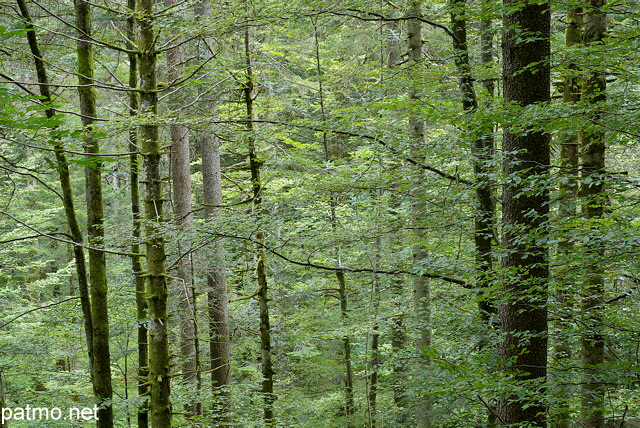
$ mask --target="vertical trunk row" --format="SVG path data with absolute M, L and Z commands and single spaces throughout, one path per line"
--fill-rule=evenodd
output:
M 93 380 L 94 367 L 93 338 L 93 331 L 90 299 L 85 257 L 82 245 L 83 239 L 81 229 L 76 214 L 69 170 L 69 165 L 62 142 L 58 139 L 54 139 L 53 144 L 55 159 L 61 187 L 65 214 L 72 239 L 77 244 L 73 246 L 82 312 L 84 319 L 84 326 L 88 352 L 90 371 Z M 26 0 L 17 0 L 21 16 L 28 31 L 26 35 L 31 54 L 34 60 L 39 90 L 45 104 L 51 105 L 52 101 L 45 62 L 39 47 L 34 26 L 26 4 Z M 50 108 L 44 111 L 47 118 L 55 117 L 55 111 Z
M 104 245 L 104 216 L 102 194 L 101 161 L 99 156 L 94 156 L 100 153 L 99 140 L 92 135 L 92 126 L 97 117 L 96 98 L 94 87 L 94 66 L 91 39 L 91 6 L 84 0 L 75 0 L 75 16 L 78 33 L 77 49 L 80 111 L 82 115 L 82 123 L 85 128 L 84 147 L 90 162 L 85 168 L 88 240 L 92 248 L 88 249 L 89 263 L 89 276 L 91 300 L 91 311 L 93 330 L 93 348 L 94 372 L 93 381 L 95 394 L 98 401 L 97 426 L 106 428 L 113 427 L 112 390 L 110 360 L 106 262 L 106 254 L 98 249 Z
M 514 424 L 527 422 L 535 426 L 547 426 L 543 393 L 547 374 L 547 287 L 549 270 L 548 261 L 548 217 L 550 200 L 547 185 L 550 156 L 550 134 L 537 130 L 529 130 L 525 133 L 512 133 L 506 127 L 503 139 L 503 173 L 505 182 L 502 199 L 503 213 L 502 220 L 504 252 L 502 285 L 505 298 L 500 308 L 500 329 L 504 338 L 500 348 L 504 373 L 513 376 L 511 392 L 500 399 L 498 414 L 503 424 Z M 505 0 L 504 5 L 510 12 L 504 15 L 503 57 L 504 100 L 514 109 L 519 109 L 538 103 L 550 103 L 550 17 L 549 4 L 545 2 L 522 4 L 515 0 Z M 530 183 L 537 183 L 533 190 Z
M 604 300 L 604 268 L 599 265 L 598 260 L 602 260 L 605 250 L 598 232 L 598 223 L 604 216 L 606 199 L 604 185 L 605 151 L 605 134 L 603 129 L 584 132 L 582 136 L 582 179 L 580 193 L 583 200 L 583 215 L 587 224 L 591 229 L 591 237 L 584 251 L 589 259 L 586 268 L 582 299 L 582 310 L 584 314 L 584 331 L 581 338 L 581 363 L 586 375 L 581 389 L 582 399 L 581 421 L 584 426 L 592 428 L 603 428 L 605 423 L 604 408 L 605 387 L 601 379 L 599 366 L 604 362 L 605 351 L 602 331 L 602 307 Z M 583 42 L 585 46 L 602 44 L 606 31 L 606 13 L 602 10 L 605 5 L 605 0 L 591 0 L 585 9 Z M 593 105 L 604 102 L 606 95 L 606 76 L 603 70 L 596 69 L 586 74 L 583 86 L 582 101 Z M 598 113 L 593 113 L 592 119 L 598 119 Z
M 558 215 L 559 219 L 569 219 L 574 217 L 576 213 L 577 189 L 577 179 L 579 156 L 579 136 L 576 132 L 561 141 L 560 160 L 561 169 L 559 174 L 567 179 L 560 180 L 559 191 L 559 202 Z M 575 62 L 570 59 L 563 84 L 563 103 L 576 104 L 580 99 L 580 84 L 581 80 Z M 581 8 L 569 8 L 566 14 L 565 46 L 569 48 L 582 42 L 582 15 Z M 555 340 L 553 347 L 553 355 L 560 369 L 571 363 L 572 351 L 572 346 L 570 338 L 563 334 Z M 572 387 L 560 390 L 557 418 L 558 428 L 569 428 L 571 421 L 570 404 Z M 571 296 L 572 290 L 565 290 L 562 282 L 554 295 L 560 308 L 568 315 L 575 304 Z M 558 254 L 560 258 L 569 256 L 573 244 L 564 238 L 558 244 Z M 559 325 L 560 330 L 565 330 L 570 321 L 561 318 Z
M 196 391 L 198 383 L 197 351 L 196 346 L 195 304 L 190 267 L 191 255 L 181 260 L 177 267 L 177 287 L 180 339 L 182 380 L 188 385 L 187 390 Z M 191 231 L 193 222 L 192 207 L 192 192 L 190 166 L 189 133 L 187 126 L 180 124 L 170 124 L 171 146 L 171 165 L 173 208 L 174 216 L 180 236 L 184 236 Z M 179 45 L 167 51 L 167 58 L 168 82 L 176 82 L 181 78 L 183 73 L 185 57 L 183 47 Z M 193 416 L 198 414 L 199 403 L 198 394 L 193 393 L 185 406 L 185 416 Z M 171 98 L 169 108 L 180 111 L 180 97 L 176 96 Z M 168 8 L 181 2 L 178 0 L 165 0 L 164 5 Z M 178 253 L 181 254 L 185 249 L 178 238 Z M 180 120 L 181 114 L 175 116 Z
M 423 57 L 422 52 L 422 28 L 421 21 L 417 19 L 410 19 L 407 23 L 409 50 L 409 58 L 411 62 L 411 67 L 414 71 L 409 96 L 413 109 L 409 117 L 409 131 L 412 141 L 414 157 L 418 159 L 424 156 L 425 137 L 426 133 L 424 120 L 417 115 L 416 111 L 421 91 L 416 81 L 420 74 L 414 70 L 419 69 Z M 431 320 L 430 287 L 429 278 L 422 276 L 416 276 L 413 283 L 416 324 L 418 328 L 416 343 L 418 358 L 416 366 L 418 370 L 422 370 L 432 363 L 429 354 L 431 346 Z M 422 182 L 417 183 L 412 210 L 412 220 L 414 224 L 418 241 L 414 246 L 413 255 L 413 261 L 416 265 L 429 256 L 424 248 L 426 244 L 427 234 L 421 219 L 427 214 L 426 197 L 423 193 Z M 416 407 L 416 428 L 425 428 L 431 426 L 431 420 L 430 416 L 431 406 L 428 402 L 417 402 Z M 416 0 L 410 0 L 409 5 L 409 16 L 422 17 L 421 2 Z
M 140 253 L 141 221 L 138 156 L 138 136 L 136 128 L 132 128 L 129 133 L 129 147 L 130 187 L 131 207 L 133 222 L 133 227 L 132 231 L 133 241 L 131 248 L 132 254 L 131 260 L 133 273 L 135 277 L 136 307 L 137 314 L 138 384 L 138 395 L 144 399 L 137 412 L 137 420 L 138 428 L 147 428 L 149 424 L 149 413 L 147 396 L 149 391 L 147 382 L 148 370 L 147 306 L 145 295 L 145 282 Z M 137 89 L 138 81 L 138 56 L 131 51 L 128 55 L 129 63 L 129 76 L 128 83 L 129 87 Z M 127 34 L 128 42 L 127 47 L 132 51 L 135 47 L 133 43 L 135 39 L 135 20 L 132 13 L 127 19 Z M 139 94 L 132 90 L 129 94 L 129 115 L 132 117 L 138 114 L 139 106 Z M 135 0 L 128 0 L 128 7 L 130 11 L 135 11 Z
M 262 374 L 263 378 L 261 392 L 263 396 L 264 404 L 263 410 L 265 425 L 272 426 L 276 423 L 273 405 L 275 401 L 275 397 L 273 393 L 273 374 L 271 349 L 270 324 L 268 302 L 268 291 L 266 257 L 265 248 L 260 244 L 264 243 L 265 237 L 260 227 L 256 233 L 257 247 L 257 266 L 258 290 L 257 294 L 259 305 Z M 255 142 L 254 111 L 253 107 L 254 95 L 254 84 L 253 69 L 251 53 L 249 28 L 245 27 L 244 39 L 246 60 L 246 81 L 243 88 L 247 121 L 246 128 L 249 147 L 249 162 L 253 194 L 253 206 L 259 222 L 261 217 L 262 185 L 260 175 L 261 163 L 257 156 Z
M 140 126 L 139 133 L 143 163 L 145 191 L 146 247 L 147 269 L 147 286 L 149 359 L 149 369 L 148 382 L 150 390 L 151 425 L 155 428 L 171 428 L 170 381 L 170 365 L 168 341 L 167 287 L 165 243 L 159 226 L 164 220 L 164 200 L 160 162 L 162 154 L 157 125 L 145 124 Z M 140 105 L 141 115 L 156 115 L 158 106 L 156 73 L 157 57 L 155 42 L 153 0 L 136 0 L 136 13 L 138 28 L 139 69 Z

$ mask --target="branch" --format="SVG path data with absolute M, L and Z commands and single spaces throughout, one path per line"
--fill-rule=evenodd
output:
M 463 286 L 465 288 L 473 288 L 472 285 L 463 280 L 439 274 L 429 273 L 424 273 L 420 274 L 413 272 L 399 269 L 393 270 L 385 270 L 369 268 L 358 268 L 336 267 L 328 266 L 314 263 L 309 260 L 305 262 L 292 259 L 280 253 L 274 249 L 261 242 L 248 237 L 212 232 L 206 232 L 211 235 L 228 238 L 248 241 L 257 245 L 263 248 L 270 253 L 290 263 L 300 266 L 335 272 L 366 273 L 370 273 L 392 275 L 404 274 L 414 276 L 420 276 L 433 279 L 438 279 Z
M 52 234 L 45 233 L 40 231 L 34 227 L 18 219 L 12 215 L 3 210 L 0 210 L 0 214 L 2 214 L 7 216 L 23 226 L 35 232 L 39 236 L 48 238 L 57 241 L 91 250 L 97 251 L 105 253 L 125 256 L 130 257 L 135 255 L 140 256 L 145 256 L 145 254 L 140 253 L 136 253 L 122 252 L 100 248 L 93 247 L 82 243 L 75 242 L 71 240 L 64 239 L 57 237 Z
M 446 26 L 437 22 L 431 21 L 419 16 L 387 17 L 378 13 L 349 8 L 347 11 L 352 13 L 340 12 L 328 12 L 334 15 L 341 16 L 346 16 L 365 21 L 377 21 L 394 22 L 410 20 L 418 20 L 433 27 L 440 28 L 453 39 L 457 41 L 457 38 L 453 32 Z M 367 19 L 366 15 L 372 16 Z
M 382 140 L 378 137 L 364 134 L 359 134 L 354 132 L 331 129 L 315 126 L 298 124 L 267 120 L 253 120 L 254 123 L 265 123 L 311 130 L 319 132 L 328 132 L 351 137 L 367 139 L 383 146 L 390 150 L 393 154 L 402 156 L 391 144 Z M 461 178 L 456 174 L 452 175 L 438 169 L 417 161 L 412 158 L 403 156 L 403 160 L 410 164 L 434 173 L 444 178 L 470 186 L 475 185 L 472 181 Z M 234 123 L 245 124 L 249 121 L 243 118 L 238 120 L 225 120 L 215 121 L 212 123 Z
M 16 316 L 10 320 L 1 325 L 0 324 L 0 328 L 3 328 L 15 321 L 19 318 L 32 312 L 42 309 L 44 309 L 55 306 L 60 304 L 71 300 L 80 299 L 80 297 L 78 296 L 73 296 L 53 303 L 38 307 L 28 310 Z

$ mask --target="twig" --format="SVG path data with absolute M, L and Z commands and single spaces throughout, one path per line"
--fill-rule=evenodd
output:
M 21 317 L 35 311 L 42 309 L 44 309 L 55 306 L 57 305 L 71 300 L 80 299 L 80 297 L 78 296 L 74 296 L 67 298 L 60 301 L 56 302 L 46 305 L 34 308 L 26 311 L 16 316 L 10 320 L 1 325 L 0 324 L 0 328 L 3 328 L 16 320 Z

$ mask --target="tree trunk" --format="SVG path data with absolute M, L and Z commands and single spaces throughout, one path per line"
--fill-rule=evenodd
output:
M 89 275 L 93 332 L 94 390 L 98 402 L 97 423 L 98 428 L 108 428 L 113 426 L 112 388 L 110 358 L 107 289 L 106 254 L 98 249 L 104 246 L 104 213 L 102 195 L 101 161 L 99 156 L 91 156 L 100 153 L 99 140 L 92 135 L 92 125 L 97 118 L 96 95 L 93 87 L 94 81 L 93 71 L 94 67 L 91 39 L 91 7 L 85 0 L 75 0 L 75 15 L 78 34 L 77 46 L 78 62 L 78 88 L 82 121 L 85 128 L 84 146 L 90 162 L 85 168 L 88 241 L 92 248 L 88 249 L 89 261 Z
M 149 348 L 149 375 L 151 422 L 152 428 L 171 428 L 170 380 L 170 364 L 168 340 L 167 287 L 165 243 L 159 226 L 164 220 L 164 197 L 162 189 L 162 178 L 160 170 L 161 151 L 157 124 L 142 124 L 140 128 L 141 151 L 143 158 L 144 179 L 146 194 L 145 199 L 147 279 L 147 289 Z M 136 0 L 136 14 L 138 27 L 139 71 L 141 102 L 141 112 L 145 114 L 156 115 L 158 106 L 156 73 L 157 57 L 155 42 L 153 0 Z
M 175 221 L 179 232 L 179 236 L 177 244 L 179 256 L 185 250 L 184 239 L 191 231 L 193 222 L 189 140 L 189 131 L 187 126 L 173 123 L 169 126 L 171 141 L 171 165 L 173 209 Z M 190 265 L 191 255 L 178 261 L 176 276 L 181 355 L 180 360 L 183 381 L 189 391 L 197 392 L 198 376 L 195 321 L 196 317 Z M 168 83 L 175 82 L 182 78 L 185 58 L 182 44 L 167 51 L 167 57 Z M 191 393 L 185 407 L 185 416 L 194 416 L 198 414 L 199 404 L 199 394 Z M 175 118 L 180 121 L 180 97 L 174 94 L 170 99 L 169 105 L 170 109 L 179 111 Z M 165 0 L 164 5 L 168 8 L 180 3 L 180 0 Z
M 352 428 L 352 417 L 355 412 L 353 378 L 350 337 L 347 335 L 343 337 L 343 352 L 345 364 L 345 414 L 347 418 L 347 428 Z M 320 42 L 318 32 L 317 23 L 314 19 L 314 40 L 316 69 L 318 77 L 319 95 L 319 101 L 322 123 L 325 125 L 327 118 L 324 101 L 323 73 L 321 65 L 320 50 Z M 336 271 L 336 277 L 338 284 L 338 295 L 341 307 L 341 318 L 344 326 L 346 326 L 348 315 L 348 301 L 347 297 L 345 276 L 343 271 Z M 326 162 L 334 162 L 338 157 L 338 150 L 331 146 L 326 132 L 322 132 L 322 136 Z M 329 198 L 330 212 L 330 221 L 332 226 L 332 230 L 336 231 L 337 221 L 335 209 L 336 205 L 335 196 L 332 191 Z M 337 251 L 338 267 L 340 267 L 340 250 L 338 247 Z
M 88 353 L 90 372 L 93 380 L 94 367 L 93 338 L 93 331 L 90 299 L 85 258 L 82 243 L 83 239 L 81 229 L 76 215 L 68 163 L 63 143 L 58 139 L 53 139 L 53 145 L 57 169 L 59 177 L 65 214 L 71 236 L 75 244 L 73 248 L 75 260 L 81 306 L 84 319 L 84 327 Z M 45 104 L 52 105 L 52 100 L 44 58 L 40 50 L 35 31 L 25 0 L 17 0 L 21 16 L 28 30 L 26 35 L 31 53 L 33 57 L 35 65 L 39 90 Z M 47 118 L 55 117 L 55 112 L 51 107 L 44 111 Z
M 230 389 L 231 376 L 230 355 L 230 341 L 228 321 L 228 303 L 224 248 L 222 242 L 216 240 L 213 250 L 212 264 L 207 273 L 209 323 L 212 392 L 214 396 L 213 405 L 216 423 L 220 425 L 225 423 L 230 425 L 231 421 L 230 413 L 232 404 Z M 222 205 L 222 191 L 219 142 L 215 136 L 207 135 L 202 138 L 202 163 L 205 215 L 206 219 L 212 219 L 220 215 L 219 209 L 214 207 Z M 216 113 L 213 107 L 212 112 Z
M 137 428 L 148 428 L 148 386 L 147 382 L 148 372 L 147 304 L 145 297 L 145 282 L 140 253 L 141 225 L 140 195 L 139 188 L 138 145 L 137 130 L 133 127 L 129 132 L 129 143 L 130 191 L 133 226 L 132 232 L 133 242 L 131 247 L 132 255 L 131 259 L 132 269 L 135 279 L 137 322 L 138 374 L 138 395 L 144 399 L 137 411 Z M 137 54 L 129 52 L 129 87 L 137 89 L 138 79 Z M 135 30 L 135 20 L 132 15 L 127 18 L 127 36 L 129 40 L 127 46 L 129 50 L 134 50 Z M 131 91 L 129 95 L 129 116 L 137 116 L 140 103 L 138 93 Z M 128 6 L 129 10 L 135 10 L 135 0 L 128 0 Z
M 260 324 L 262 376 L 263 376 L 261 392 L 263 396 L 264 404 L 263 410 L 265 426 L 275 426 L 275 415 L 273 405 L 275 398 L 273 391 L 273 374 L 271 350 L 270 325 L 268 302 L 268 289 L 266 261 L 266 253 L 263 245 L 265 238 L 264 234 L 260 228 L 256 234 L 257 248 L 257 264 L 258 290 L 257 294 L 260 312 Z M 247 119 L 246 129 L 249 146 L 249 160 L 253 193 L 253 204 L 258 223 L 261 217 L 261 211 L 262 185 L 260 175 L 260 162 L 257 156 L 255 144 L 254 112 L 253 108 L 254 92 L 254 84 L 252 60 L 250 46 L 249 28 L 246 27 L 244 36 L 246 59 L 246 81 L 243 88 Z
M 591 237 L 586 245 L 585 252 L 589 258 L 586 267 L 582 299 L 582 308 L 584 328 L 581 338 L 581 362 L 585 377 L 581 391 L 582 398 L 581 419 L 583 426 L 591 428 L 603 428 L 605 423 L 604 406 L 605 385 L 602 380 L 601 366 L 604 361 L 605 350 L 602 332 L 602 308 L 604 300 L 604 269 L 600 264 L 605 250 L 602 244 L 597 224 L 604 216 L 606 197 L 604 185 L 605 151 L 605 133 L 603 129 L 582 133 L 582 179 L 580 192 L 584 201 L 583 212 L 587 227 L 591 230 Z M 602 10 L 605 5 L 605 0 L 591 0 L 585 9 L 583 42 L 585 46 L 604 43 L 606 32 L 606 13 Z M 606 74 L 601 70 L 596 69 L 585 76 L 583 87 L 582 101 L 594 105 L 604 102 L 606 98 Z M 597 122 L 599 113 L 593 113 L 593 119 Z
M 560 157 L 559 162 L 562 168 L 558 173 L 567 180 L 560 180 L 558 216 L 560 220 L 573 218 L 576 214 L 577 190 L 577 180 L 579 156 L 579 135 L 575 133 L 561 140 Z M 582 13 L 581 8 L 569 8 L 566 14 L 565 46 L 569 48 L 582 42 Z M 563 91 L 563 103 L 576 104 L 580 99 L 580 77 L 575 63 L 570 58 L 567 72 L 571 74 L 564 78 Z M 572 290 L 565 290 L 562 282 L 554 295 L 562 315 L 558 325 L 560 331 L 565 331 L 572 321 L 563 317 L 570 317 L 574 306 L 572 295 Z M 560 370 L 567 368 L 572 364 L 571 360 L 573 353 L 570 337 L 562 334 L 554 340 L 553 351 L 553 356 Z M 557 416 L 555 416 L 558 428 L 570 428 L 572 419 L 570 409 L 570 404 L 573 388 L 560 386 Z M 573 246 L 569 240 L 563 239 L 558 243 L 558 258 L 569 257 Z M 567 378 L 559 378 L 560 383 L 565 383 Z
M 543 397 L 547 373 L 547 341 L 548 229 L 549 195 L 547 182 L 550 159 L 550 135 L 537 130 L 514 134 L 507 127 L 503 139 L 503 174 L 506 181 L 503 191 L 502 206 L 503 247 L 506 254 L 503 258 L 503 282 L 504 302 L 500 307 L 500 329 L 504 338 L 500 348 L 504 374 L 514 377 L 510 389 L 515 393 L 501 398 L 497 410 L 502 423 L 511 424 L 528 422 L 534 426 L 546 426 L 546 408 Z M 550 12 L 548 3 L 519 3 L 514 0 L 505 0 L 504 4 L 511 12 L 504 15 L 505 32 L 503 38 L 503 73 L 505 101 L 519 108 L 550 101 Z M 534 189 L 530 189 L 532 181 L 539 183 Z
M 416 366 L 417 370 L 422 371 L 431 364 L 430 349 L 432 344 L 430 292 L 430 283 L 428 278 L 424 276 L 416 276 L 413 283 L 413 287 L 416 324 L 418 328 L 416 343 L 418 358 Z M 425 199 L 419 184 L 413 196 L 415 200 L 412 209 L 412 216 L 418 241 L 414 246 L 413 255 L 413 261 L 416 266 L 429 256 L 425 248 L 427 235 L 420 219 L 424 217 L 427 211 Z M 422 51 L 422 30 L 421 22 L 417 19 L 412 19 L 407 21 L 409 49 L 409 57 L 413 64 L 412 69 L 418 69 L 423 58 Z M 416 159 L 424 155 L 422 151 L 425 144 L 425 122 L 412 111 L 409 116 L 409 129 Z M 416 428 L 424 428 L 431 426 L 431 404 L 426 401 L 416 402 Z M 410 90 L 409 98 L 412 103 L 411 107 L 414 111 L 420 99 L 420 89 L 413 83 Z M 421 5 L 420 1 L 411 0 L 409 4 L 409 16 L 422 17 Z
M 211 373 L 211 383 L 213 398 L 212 406 L 214 415 L 214 423 L 221 426 L 232 425 L 231 411 L 232 403 L 230 386 L 231 382 L 231 363 L 227 282 L 225 262 L 225 252 L 222 240 L 218 240 L 213 244 L 211 264 L 207 272 L 207 289 L 209 324 L 209 341 Z M 203 199 L 205 206 L 205 219 L 214 219 L 222 215 L 219 207 L 223 204 L 222 191 L 222 174 L 220 160 L 220 141 L 213 135 L 209 133 L 202 137 L 201 143 L 203 186 Z M 196 13 L 204 19 L 211 19 L 211 5 L 209 0 L 204 0 L 196 8 Z M 217 117 L 216 101 L 209 100 L 209 110 L 212 117 Z

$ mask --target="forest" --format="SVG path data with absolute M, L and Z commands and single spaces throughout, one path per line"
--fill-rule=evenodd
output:
M 640 427 L 640 152 L 640 3 L 633 0 L 293 0 L 0 0 L 0 427 L 297 427 L 306 428 Z

